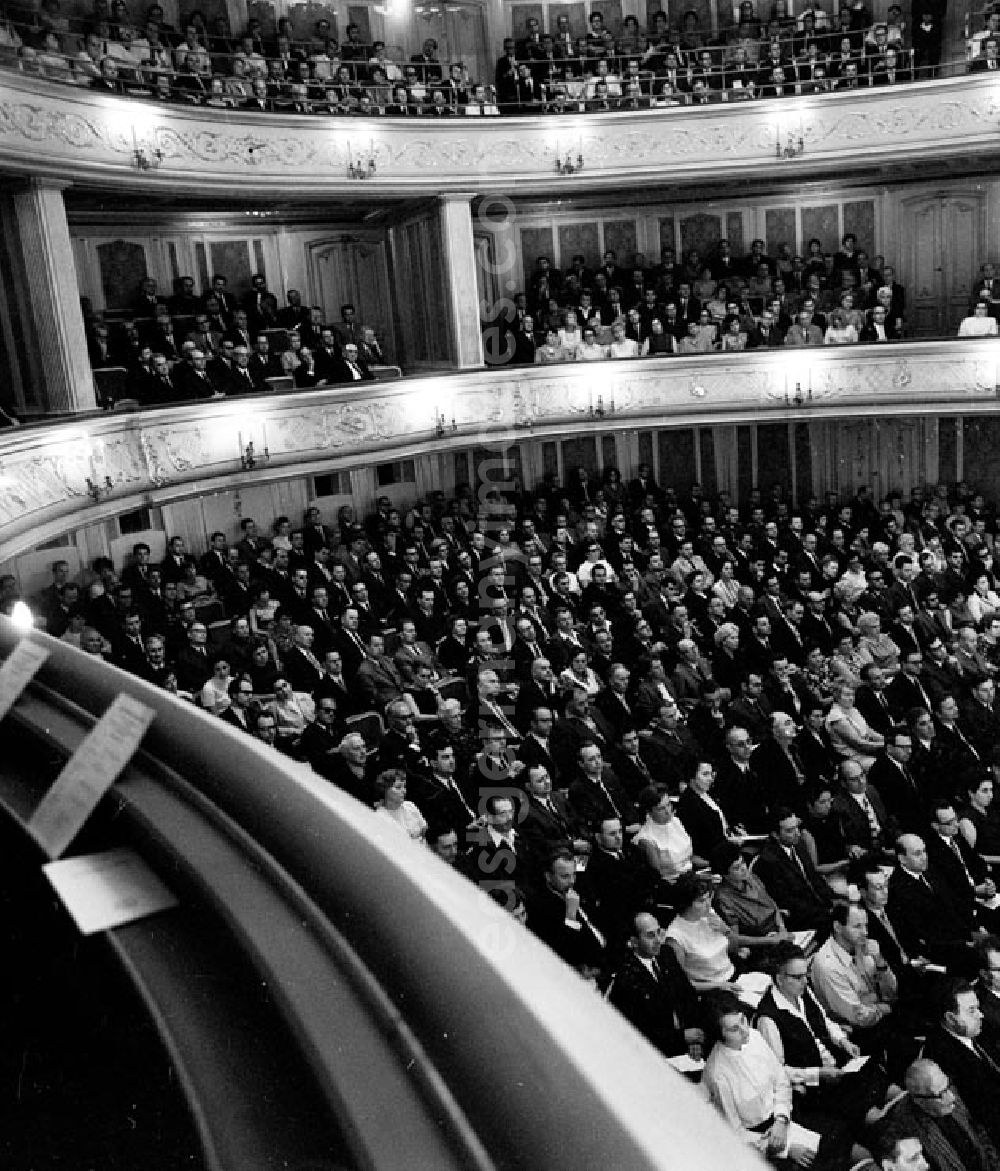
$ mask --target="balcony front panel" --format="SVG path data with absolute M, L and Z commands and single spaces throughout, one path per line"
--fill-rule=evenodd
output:
M 866 170 L 898 160 L 942 161 L 976 154 L 981 160 L 998 146 L 1000 84 L 985 74 L 889 88 L 723 105 L 560 117 L 418 119 L 299 117 L 200 110 L 115 98 L 15 74 L 0 77 L 0 166 L 8 171 L 74 181 L 200 192 L 216 189 L 245 197 L 313 197 L 337 192 L 366 197 L 508 190 L 573 194 L 622 184 L 672 185 L 741 177 L 797 179 Z M 556 176 L 555 161 L 568 153 L 584 156 L 582 174 Z M 349 164 L 372 155 L 376 173 L 363 182 L 347 178 Z M 802 137 L 805 152 L 795 159 L 776 161 L 775 146 Z M 137 148 L 145 152 L 158 166 L 143 171 L 134 163 Z
M 402 458 L 424 450 L 495 444 L 525 435 L 535 437 L 704 423 L 721 424 L 788 418 L 815 419 L 919 413 L 982 413 L 997 404 L 1000 347 L 988 342 L 917 343 L 843 351 L 819 350 L 765 351 L 714 360 L 669 359 L 510 369 L 276 396 L 218 400 L 145 412 L 89 416 L 3 433 L 0 448 L 0 562 L 71 529 L 85 517 L 88 523 L 136 507 L 195 495 L 227 485 L 263 481 Z M 252 441 L 256 466 L 244 470 L 240 457 Z

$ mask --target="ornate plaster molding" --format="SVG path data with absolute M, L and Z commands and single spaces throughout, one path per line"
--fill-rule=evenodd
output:
M 559 118 L 410 120 L 269 116 L 190 109 L 111 97 L 13 73 L 0 74 L 0 164 L 31 174 L 93 179 L 102 175 L 150 188 L 168 183 L 209 189 L 238 182 L 247 193 L 288 192 L 289 173 L 295 174 L 297 194 L 358 189 L 347 177 L 349 150 L 373 150 L 378 168 L 366 188 L 407 194 L 453 190 L 492 191 L 516 180 L 519 190 L 576 193 L 619 182 L 624 175 L 636 182 L 691 181 L 752 173 L 773 176 L 775 136 L 801 132 L 806 150 L 800 158 L 777 165 L 800 178 L 903 156 L 948 157 L 982 139 L 992 143 L 1000 108 L 1000 89 L 984 74 L 895 88 L 698 108 L 682 108 Z M 553 173 L 556 150 L 570 146 L 583 152 L 587 167 L 581 176 L 560 179 Z M 158 170 L 141 172 L 131 166 L 135 145 L 161 150 L 164 161 Z
M 367 460 L 387 461 L 425 450 L 472 447 L 522 436 L 534 439 L 600 430 L 730 424 L 791 417 L 809 420 L 917 413 L 976 413 L 996 404 L 1000 355 L 997 343 L 956 341 L 831 350 L 766 351 L 709 360 L 671 358 L 634 362 L 521 368 L 409 379 L 348 389 L 226 400 L 133 414 L 97 415 L 5 432 L 0 438 L 0 562 L 70 529 L 153 498 L 163 502 L 236 480 L 281 479 L 311 471 L 349 468 Z M 270 458 L 248 473 L 241 469 L 240 452 L 249 440 Z M 434 430 L 440 415 L 456 421 L 457 431 L 438 438 Z

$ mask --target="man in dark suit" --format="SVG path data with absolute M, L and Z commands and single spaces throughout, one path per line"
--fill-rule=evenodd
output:
M 592 717 L 590 697 L 583 688 L 572 690 L 565 704 L 565 715 L 554 724 L 551 741 L 551 751 L 563 782 L 577 771 L 579 751 L 584 743 L 596 744 L 600 752 L 610 754 L 610 748 L 604 728 Z
M 918 707 L 932 710 L 932 701 L 930 692 L 922 678 L 923 656 L 921 652 L 916 651 L 905 654 L 902 658 L 899 671 L 883 692 L 895 721 L 905 720 L 911 710 Z
M 862 854 L 878 853 L 890 848 L 896 837 L 896 825 L 889 816 L 878 792 L 868 785 L 864 771 L 856 759 L 841 761 L 837 772 L 843 788 L 833 799 L 833 812 L 839 818 L 849 853 L 853 858 Z
M 601 748 L 593 739 L 580 744 L 577 759 L 577 768 L 569 785 L 569 800 L 572 813 L 581 826 L 594 830 L 606 817 L 618 817 L 625 826 L 631 823 L 631 806 L 628 798 L 609 768 L 605 766 Z
M 437 739 L 429 752 L 430 771 L 412 774 L 413 799 L 430 823 L 462 828 L 470 826 L 477 818 L 477 800 L 470 788 L 461 786 L 457 778 L 459 760 L 454 745 L 445 739 Z
M 299 751 L 317 773 L 328 780 L 334 780 L 339 770 L 340 752 L 339 748 L 343 732 L 343 724 L 338 712 L 336 701 L 330 696 L 316 702 L 316 719 L 306 726 L 299 743 Z
M 855 705 L 870 727 L 881 735 L 886 736 L 894 721 L 890 709 L 889 702 L 885 694 L 886 681 L 884 671 L 871 661 L 861 668 L 860 675 L 862 682 L 855 693 Z
M 341 718 L 358 713 L 361 709 L 356 697 L 352 692 L 343 674 L 343 660 L 339 650 L 329 649 L 323 657 L 323 673 L 312 693 L 316 705 L 324 698 L 328 697 L 334 700 Z
M 890 877 L 888 911 L 900 943 L 910 958 L 921 957 L 943 965 L 951 971 L 974 974 L 976 966 L 975 956 L 968 945 L 968 931 L 964 916 L 951 897 L 947 887 L 929 868 L 928 852 L 924 839 L 908 832 L 899 838 L 896 845 L 897 866 Z
M 999 925 L 996 913 L 980 905 L 976 900 L 989 901 L 996 895 L 996 887 L 990 875 L 989 866 L 979 853 L 971 847 L 960 832 L 957 813 L 950 797 L 936 797 L 930 805 L 931 826 L 926 841 L 930 866 L 935 874 L 947 887 L 953 901 L 962 910 L 969 933 L 977 926 L 996 931 Z
M 142 675 L 146 664 L 146 654 L 143 640 L 142 619 L 138 610 L 130 610 L 124 616 L 121 635 L 112 641 L 113 661 L 116 665 L 133 674 Z
M 801 821 L 793 811 L 786 807 L 778 807 L 772 814 L 772 831 L 754 864 L 754 872 L 764 883 L 768 891 L 786 914 L 786 922 L 791 930 L 814 929 L 825 933 L 829 925 L 829 912 L 833 902 L 832 891 L 810 860 L 801 843 Z
M 995 1143 L 1000 1141 L 1000 1112 L 995 1108 L 1000 1094 L 1000 1065 L 996 1053 L 983 1044 L 983 1016 L 976 991 L 965 979 L 954 979 L 947 984 L 941 998 L 941 1011 L 938 1023 L 929 1031 L 923 1052 L 924 1057 L 937 1063 L 956 1089 L 975 1121 L 982 1125 Z
M 565 787 L 561 781 L 554 758 L 551 753 L 549 739 L 553 724 L 552 710 L 547 706 L 538 706 L 531 713 L 527 732 L 517 749 L 517 759 L 527 767 L 543 766 L 551 776 L 556 787 Z
M 188 642 L 178 653 L 175 662 L 179 688 L 193 694 L 198 692 L 213 672 L 212 658 L 207 652 L 207 629 L 204 624 L 194 621 L 188 631 Z
M 628 668 L 620 663 L 615 663 L 609 672 L 607 686 L 597 697 L 596 707 L 604 718 L 616 742 L 623 727 L 632 725 L 634 717 L 628 694 L 630 675 Z
M 1000 937 L 992 934 L 977 940 L 976 953 L 979 960 L 979 972 L 976 983 L 979 1002 L 984 1018 L 984 1041 L 994 1052 L 1000 1044 Z
M 641 752 L 639 733 L 634 726 L 626 725 L 620 729 L 611 762 L 616 776 L 624 791 L 634 800 L 641 791 L 654 783 L 653 774 L 643 758 Z
M 977 751 L 981 759 L 986 760 L 990 759 L 993 750 L 1000 741 L 1000 720 L 995 707 L 995 684 L 990 678 L 976 682 L 969 699 L 962 708 L 962 721 L 968 738 Z
M 607 940 L 596 924 L 591 905 L 575 889 L 577 874 L 575 856 L 566 849 L 553 854 L 544 871 L 542 888 L 527 900 L 528 927 L 569 964 L 585 974 L 600 976 L 606 968 Z
M 886 744 L 884 750 L 877 755 L 868 775 L 869 788 L 877 791 L 888 813 L 902 829 L 911 831 L 922 828 L 924 823 L 923 802 L 926 795 L 921 792 L 917 779 L 910 770 L 909 765 L 913 742 L 909 729 L 904 725 L 893 725 L 886 734 Z
M 599 825 L 594 835 L 593 847 L 579 881 L 581 893 L 591 902 L 598 925 L 607 938 L 613 962 L 623 955 L 636 910 L 645 903 L 655 881 L 653 873 L 631 844 L 625 842 L 622 824 L 619 818 L 606 818 Z
M 801 816 L 805 811 L 808 778 L 796 745 L 796 724 L 786 711 L 777 711 L 772 714 L 770 733 L 754 750 L 751 759 L 755 775 L 759 778 L 767 807 L 788 806 Z
M 293 691 L 312 694 L 321 683 L 324 673 L 323 666 L 313 651 L 315 637 L 312 625 L 301 624 L 294 627 L 294 643 L 284 655 L 285 676 L 292 687 Z
M 554 709 L 558 703 L 560 695 L 549 660 L 543 657 L 538 657 L 529 664 L 529 678 L 521 684 L 515 708 L 514 722 L 523 734 L 529 730 L 534 711 L 540 707 Z M 517 644 L 515 640 L 515 654 L 517 649 Z
M 654 915 L 644 912 L 634 917 L 628 943 L 630 955 L 613 974 L 608 993 L 609 1002 L 652 1044 L 667 1056 L 699 1053 L 704 1037 L 700 1024 L 701 1017 L 697 995 L 670 948 L 662 948 L 660 924 Z
M 327 383 L 347 383 L 374 380 L 375 376 L 365 363 L 361 360 L 358 347 L 356 343 L 351 342 L 344 345 L 341 360 L 331 363 L 325 375 Z
M 573 816 L 565 796 L 553 791 L 553 780 L 545 765 L 537 764 L 526 767 L 522 775 L 527 796 L 526 802 L 522 805 L 518 830 L 533 861 L 533 870 L 541 874 L 552 853 L 559 849 L 573 850 L 577 839 Z

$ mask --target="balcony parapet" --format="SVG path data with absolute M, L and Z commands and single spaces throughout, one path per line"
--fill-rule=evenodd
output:
M 208 192 L 238 185 L 241 196 L 326 197 L 337 190 L 376 196 L 508 191 L 569 193 L 630 184 L 663 185 L 754 175 L 802 178 L 855 171 L 902 158 L 945 159 L 997 144 L 1000 86 L 988 73 L 877 89 L 699 107 L 532 118 L 416 119 L 310 117 L 192 109 L 113 97 L 11 72 L 0 75 L 0 168 L 69 181 Z M 349 160 L 374 154 L 377 169 L 362 185 L 348 177 Z M 570 177 L 555 174 L 556 157 L 568 153 L 584 156 L 584 171 Z M 796 159 L 775 160 L 776 141 L 802 137 L 805 152 Z M 160 151 L 159 166 L 147 170 L 134 165 L 137 148 L 151 158 Z
M 1000 371 L 1000 342 L 956 340 L 830 350 L 762 351 L 715 359 L 675 358 L 579 365 L 528 367 L 412 379 L 288 395 L 216 400 L 142 412 L 89 415 L 5 432 L 0 438 L 0 562 L 70 530 L 145 504 L 156 504 L 242 483 L 262 482 L 409 457 L 419 453 L 611 430 L 904 414 L 971 414 L 996 409 Z M 255 466 L 245 471 L 240 460 L 252 440 Z

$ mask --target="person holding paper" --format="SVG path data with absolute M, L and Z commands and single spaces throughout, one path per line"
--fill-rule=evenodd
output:
M 762 1155 L 773 1159 L 786 1158 L 802 1166 L 810 1166 L 819 1143 L 819 1136 L 800 1127 L 792 1132 L 791 1118 L 793 1095 L 791 1082 L 783 1066 L 759 1032 L 749 1026 L 744 1004 L 732 993 L 716 992 L 708 999 L 707 1006 L 713 1033 L 717 1039 L 707 1060 L 702 1082 L 712 1102 L 737 1133 Z
M 680 877 L 674 884 L 671 896 L 677 914 L 667 928 L 666 939 L 686 975 L 697 990 L 704 991 L 732 985 L 737 973 L 729 951 L 737 952 L 731 938 L 733 932 L 712 909 L 713 888 L 711 880 L 689 873 Z M 750 953 L 741 950 L 743 956 Z
M 714 903 L 716 912 L 733 933 L 732 940 L 740 947 L 762 947 L 771 948 L 790 938 L 781 911 L 759 877 L 751 871 L 739 846 L 731 842 L 725 842 L 717 846 L 710 858 L 713 873 L 721 877 L 721 882 L 716 891 Z
M 883 1099 L 887 1078 L 873 1062 L 856 1069 L 860 1051 L 841 1027 L 826 1014 L 808 985 L 809 966 L 803 950 L 791 941 L 783 941 L 773 953 L 775 968 L 772 987 L 765 993 L 756 1011 L 755 1026 L 783 1064 L 795 1090 L 794 1115 L 797 1121 L 822 1135 L 815 1167 L 827 1163 L 839 1167 L 849 1165 L 852 1145 L 868 1109 Z

